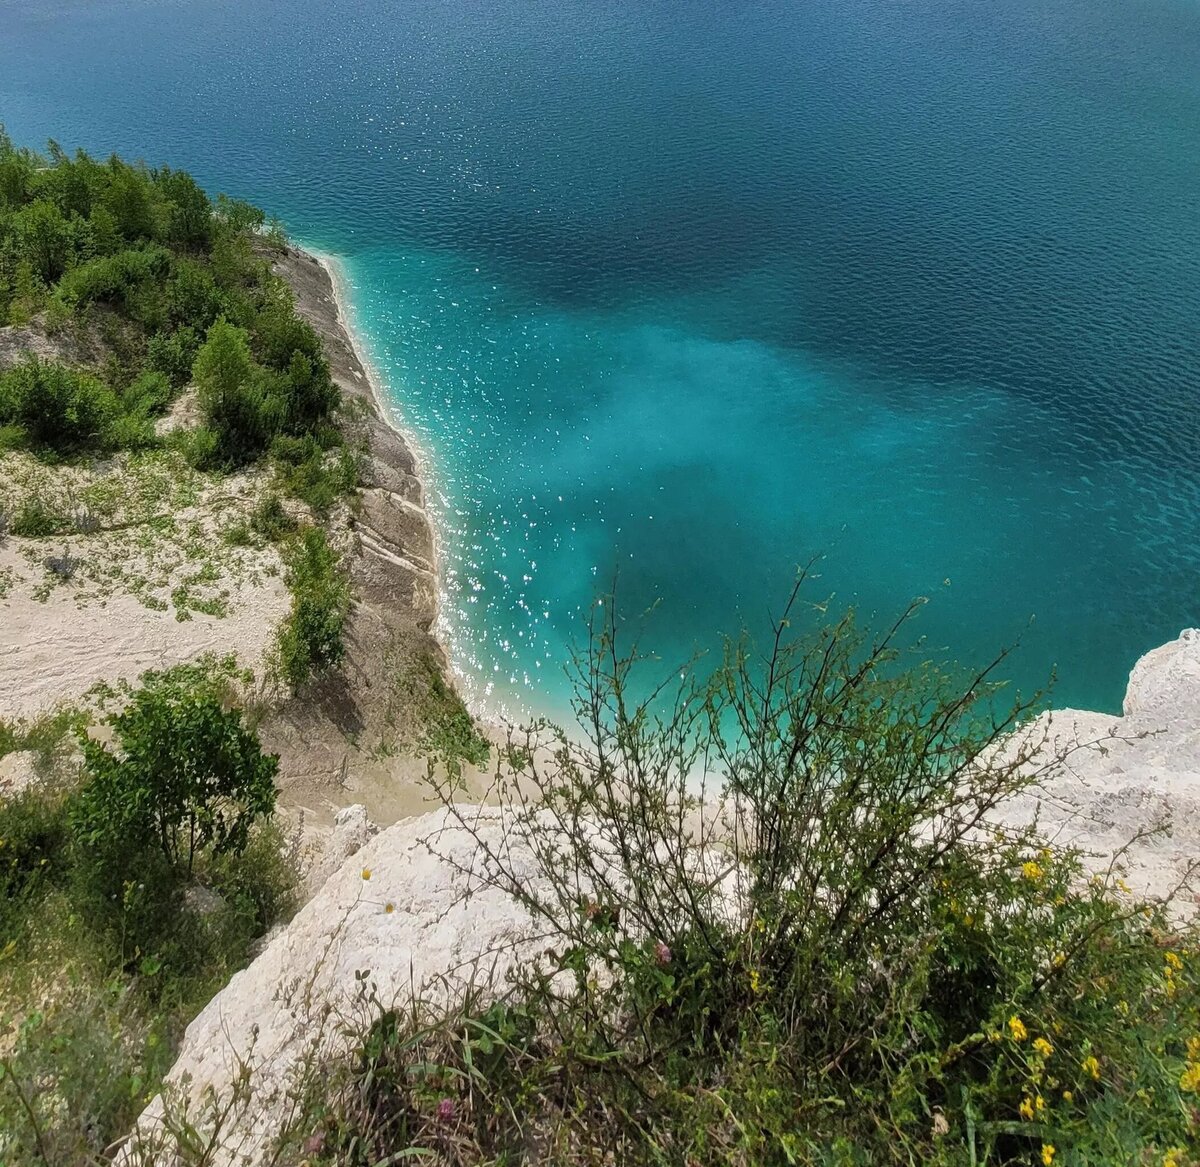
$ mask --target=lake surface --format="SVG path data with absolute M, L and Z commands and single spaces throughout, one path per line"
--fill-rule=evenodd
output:
M 129 154 L 190 169 L 207 187 L 248 198 L 278 215 L 297 239 L 345 258 L 357 327 L 399 413 L 430 455 L 431 500 L 443 531 L 444 630 L 473 698 L 491 710 L 562 712 L 562 665 L 595 596 L 618 578 L 619 609 L 630 617 L 660 599 L 644 638 L 667 657 L 684 656 L 778 610 L 797 562 L 826 554 L 814 600 L 828 593 L 881 621 L 918 594 L 931 596 L 916 625 L 936 650 L 969 664 L 1021 636 L 1008 673 L 1026 691 L 1058 672 L 1054 703 L 1117 710 L 1134 659 L 1200 618 L 1200 5 L 1194 0 L 620 0 L 236 0 L 0 0 L 0 116 L 17 142 Z

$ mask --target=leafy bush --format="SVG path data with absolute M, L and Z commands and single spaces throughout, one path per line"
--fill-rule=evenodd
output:
M 78 450 L 90 445 L 103 446 L 108 439 L 108 430 L 121 408 L 115 393 L 95 377 L 54 362 L 45 362 L 32 358 L 0 376 L 0 424 L 19 426 L 31 445 L 67 452 Z
M 292 546 L 288 555 L 286 580 L 292 594 L 291 610 L 278 635 L 276 646 L 276 672 L 294 692 L 340 663 L 344 654 L 343 631 L 350 604 L 349 583 L 321 528 L 310 527 L 304 531 Z
M 147 349 L 147 362 L 150 369 L 166 376 L 173 388 L 179 389 L 188 383 L 193 365 L 200 343 L 197 333 L 190 325 L 168 332 L 157 332 L 149 338 Z
M 5 925 L 0 935 L 7 935 L 15 919 L 23 913 L 26 902 L 41 891 L 46 879 L 58 877 L 59 873 L 50 868 L 51 858 L 62 853 L 69 841 L 69 801 L 63 789 L 35 786 L 7 799 L 0 800 L 0 861 L 0 924 Z
M 234 668 L 231 661 L 178 666 L 163 673 L 144 673 L 139 688 L 129 693 L 126 707 L 109 719 L 116 749 L 90 739 L 84 742 L 87 778 L 81 793 L 75 821 L 76 836 L 96 848 L 112 839 L 127 847 L 159 846 L 170 865 L 191 871 L 198 853 L 237 854 L 246 848 L 252 823 L 273 811 L 278 758 L 263 754 L 256 734 L 245 726 L 240 712 L 226 707 Z
M 279 496 L 273 493 L 268 493 L 259 501 L 251 515 L 251 528 L 263 538 L 271 542 L 275 542 L 297 530 L 297 521 L 285 509 Z
M 470 998 L 441 1018 L 383 1012 L 340 1081 L 327 1077 L 299 1129 L 320 1131 L 321 1163 L 370 1164 L 388 1154 L 435 1155 L 457 1163 L 804 1164 L 1185 1164 L 1200 1141 L 1200 934 L 1164 907 L 1124 893 L 1115 867 L 1090 878 L 1078 853 L 1048 850 L 1032 832 L 996 829 L 992 812 L 1051 765 L 1028 737 L 997 746 L 1030 706 L 997 715 L 993 667 L 964 677 L 921 660 L 906 669 L 890 635 L 872 641 L 850 619 L 797 638 L 791 607 L 762 658 L 738 642 L 712 679 L 673 669 L 662 684 L 642 678 L 643 659 L 608 615 L 577 678 L 578 729 L 515 733 L 491 798 L 508 812 L 503 837 L 481 831 L 474 808 L 459 808 L 452 780 L 438 787 L 449 812 L 477 841 L 471 869 L 524 905 L 550 946 L 543 960 L 517 963 L 511 985 L 492 1005 Z M 699 767 L 724 778 L 707 799 L 695 783 Z
M 219 444 L 219 458 L 231 465 L 239 465 L 260 454 L 283 422 L 282 405 L 270 395 L 256 370 L 245 331 L 221 318 L 208 331 L 207 339 L 197 354 L 192 375 L 199 389 L 200 403 L 208 425 L 217 436 Z
M 420 727 L 421 739 L 420 749 L 431 761 L 441 764 L 452 778 L 458 778 L 464 766 L 483 767 L 491 755 L 491 746 L 487 738 L 483 736 L 459 694 L 446 681 L 440 664 L 428 653 L 421 653 L 403 687 L 406 700 L 412 707 Z
M 350 450 L 343 448 L 330 449 L 310 433 L 300 437 L 278 436 L 272 444 L 271 451 L 277 470 L 279 482 L 287 494 L 306 503 L 318 517 L 326 517 L 337 501 L 351 493 L 357 485 L 360 461 Z M 341 440 L 334 430 L 333 436 L 335 443 Z

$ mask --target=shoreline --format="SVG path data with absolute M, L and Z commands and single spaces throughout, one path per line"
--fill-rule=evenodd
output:
M 401 440 L 412 454 L 415 462 L 415 477 L 419 481 L 424 501 L 422 506 L 431 530 L 433 542 L 432 564 L 437 580 L 436 606 L 433 628 L 437 628 L 441 616 L 443 599 L 442 554 L 444 535 L 428 506 L 433 459 L 414 431 L 404 424 L 397 409 L 383 390 L 384 380 L 377 365 L 372 360 L 362 334 L 356 323 L 349 282 L 342 258 L 306 244 L 291 243 L 293 249 L 317 263 L 325 272 L 330 282 L 336 320 L 347 346 L 357 359 L 365 374 L 368 393 L 380 418 Z M 438 638 L 444 652 L 448 647 Z
M 413 476 L 419 481 L 423 498 L 421 505 L 432 539 L 432 565 L 436 580 L 436 599 L 430 633 L 437 642 L 443 661 L 443 675 L 464 702 L 480 729 L 498 743 L 504 742 L 509 724 L 505 718 L 468 699 L 463 681 L 468 674 L 457 665 L 447 627 L 443 620 L 447 596 L 442 568 L 446 534 L 428 503 L 431 486 L 436 479 L 436 460 L 414 431 L 405 425 L 397 407 L 384 391 L 385 380 L 370 355 L 369 348 L 356 322 L 350 283 L 342 258 L 307 244 L 291 241 L 288 248 L 320 267 L 329 281 L 336 325 L 345 346 L 353 353 L 365 376 L 367 392 L 381 422 L 390 428 L 412 455 L 415 465 Z M 534 720 L 538 715 L 531 709 L 525 712 L 524 720 Z

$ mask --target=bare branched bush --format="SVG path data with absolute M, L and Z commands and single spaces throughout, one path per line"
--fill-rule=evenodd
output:
M 1003 700 L 1003 652 L 984 668 L 963 674 L 904 648 L 916 604 L 879 637 L 862 632 L 852 615 L 810 632 L 801 576 L 763 654 L 744 639 L 730 645 L 715 675 L 702 679 L 691 665 L 646 680 L 654 666 L 605 604 L 576 672 L 576 733 L 543 724 L 511 733 L 487 801 L 503 807 L 503 841 L 484 831 L 449 779 L 434 783 L 454 819 L 476 842 L 471 875 L 514 896 L 550 938 L 547 953 L 520 964 L 508 992 L 484 1014 L 467 1010 L 437 1031 L 459 1035 L 449 1066 L 476 1065 L 471 1025 L 488 1027 L 488 1083 L 451 1096 L 474 1117 L 472 1151 L 446 1152 L 448 1161 L 702 1163 L 1050 1162 L 1067 1145 L 1080 1162 L 1118 1162 L 1132 1148 L 1168 1150 L 1196 1135 L 1182 1084 L 1200 1055 L 1180 1037 L 1199 1028 L 1194 928 L 1175 923 L 1166 908 L 1120 893 L 1119 858 L 1090 880 L 1078 853 L 1049 851 L 1035 832 L 1000 826 L 1002 804 L 1053 774 L 1067 754 L 1027 725 L 1038 698 Z M 376 1096 L 375 1129 L 397 1111 Z M 409 1065 L 404 1108 L 418 1106 Z M 1128 1020 L 1137 999 L 1137 1037 Z

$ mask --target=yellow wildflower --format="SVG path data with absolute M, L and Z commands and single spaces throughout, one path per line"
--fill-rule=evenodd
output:
M 1035 1099 L 1035 1110 L 1039 1115 L 1045 1110 L 1045 1101 L 1042 1095 L 1038 1094 Z
M 1182 1090 L 1189 1091 L 1200 1092 L 1200 1063 L 1189 1062 L 1186 1067 L 1180 1078 L 1179 1083 Z
M 1027 1029 L 1021 1019 L 1016 1014 L 1009 1018 L 1008 1027 L 1011 1035 L 1014 1040 L 1018 1042 L 1024 1041 L 1028 1035 Z
M 1177 953 L 1168 950 L 1164 955 L 1164 960 L 1169 967 L 1176 971 L 1182 970 L 1183 966 L 1183 962 Z
M 1187 1039 L 1187 1054 L 1188 1060 L 1196 1061 L 1200 1061 L 1200 1035 Z
M 1052 1144 L 1043 1144 L 1041 1150 L 1041 1156 L 1044 1167 L 1051 1167 L 1056 1154 L 1056 1147 Z
M 1181 1167 L 1180 1157 L 1185 1153 L 1183 1148 L 1179 1147 L 1171 1147 L 1165 1154 L 1162 1163 L 1162 1167 Z
M 1081 1069 L 1095 1080 L 1099 1080 L 1100 1076 L 1100 1067 L 1098 1059 L 1094 1055 L 1090 1055 L 1081 1061 Z
M 749 973 L 749 981 L 752 992 L 756 995 L 760 993 L 761 989 L 760 975 L 758 969 L 751 969 Z
M 1045 1037 L 1040 1037 L 1033 1042 L 1033 1047 L 1043 1058 L 1049 1058 L 1053 1052 L 1053 1046 Z
M 1039 863 L 1033 860 L 1029 860 L 1022 864 L 1022 871 L 1024 878 L 1032 882 L 1036 882 L 1042 878 L 1043 874 L 1043 870 Z
M 1032 1120 L 1034 1116 L 1034 1108 L 1032 1100 L 1027 1097 L 1022 1100 L 1019 1106 L 1019 1112 L 1022 1118 L 1028 1120 Z
M 363 881 L 369 881 L 371 877 L 371 872 L 370 868 L 363 868 L 361 874 Z
M 1074 1097 L 1073 1091 L 1067 1089 L 1062 1092 L 1062 1097 L 1065 1102 L 1069 1103 L 1073 1101 Z

